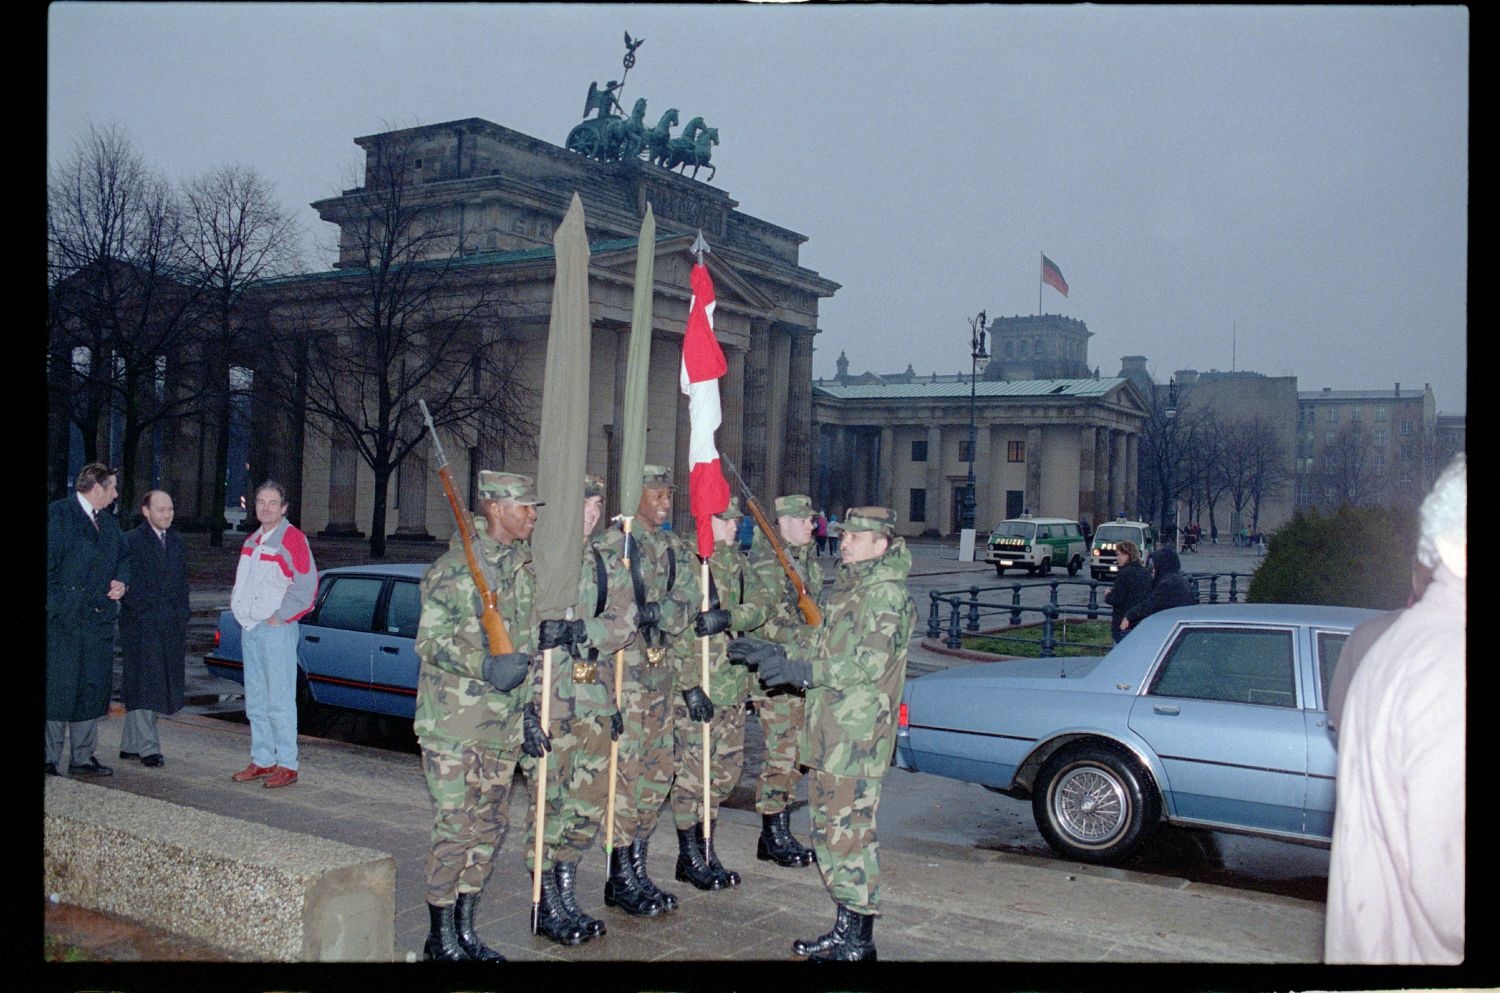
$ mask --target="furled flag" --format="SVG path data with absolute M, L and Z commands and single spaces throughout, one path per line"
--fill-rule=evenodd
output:
M 1053 287 L 1065 297 L 1068 295 L 1068 286 L 1059 268 L 1043 254 L 1041 258 L 1041 278 L 1043 282 Z
M 690 398 L 689 502 L 697 527 L 698 552 L 704 559 L 712 555 L 714 542 L 711 517 L 729 506 L 730 490 L 721 468 L 713 434 L 722 421 L 718 379 L 727 373 L 727 362 L 714 333 L 712 316 L 715 306 L 713 283 L 706 266 L 699 262 L 691 270 L 692 299 L 684 337 L 680 377 L 680 390 Z

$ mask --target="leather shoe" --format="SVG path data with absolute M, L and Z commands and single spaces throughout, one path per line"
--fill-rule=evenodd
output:
M 164 765 L 164 757 L 159 753 L 144 756 L 141 760 L 143 766 L 156 768 Z
M 270 775 L 278 767 L 261 767 L 252 762 L 239 772 L 232 775 L 232 780 L 238 782 L 244 782 Z
M 122 750 L 118 754 L 119 759 L 124 760 L 134 760 L 142 758 L 138 752 L 130 752 Z
M 45 762 L 45 774 L 54 776 L 59 774 L 56 763 L 50 762 Z
M 98 762 L 97 757 L 91 757 L 87 762 L 80 764 L 69 764 L 69 775 L 92 776 L 100 777 L 112 775 L 113 769 Z
M 277 788 L 295 784 L 298 780 L 298 771 L 278 766 L 270 774 L 263 785 L 267 788 Z

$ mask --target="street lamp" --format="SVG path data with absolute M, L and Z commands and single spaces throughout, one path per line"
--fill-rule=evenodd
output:
M 1167 433 L 1170 444 L 1167 465 L 1167 493 L 1163 495 L 1168 498 L 1166 533 L 1169 544 L 1174 550 L 1178 547 L 1177 536 L 1177 503 L 1175 489 L 1176 443 L 1174 425 L 1178 402 L 1177 389 L 1174 376 L 1170 378 L 1167 403 L 1165 414 L 1167 421 Z
M 975 466 L 976 450 L 976 401 L 977 361 L 988 358 L 985 346 L 986 313 L 982 310 L 976 317 L 971 319 L 971 398 L 969 422 L 969 447 L 968 472 L 961 517 L 961 529 L 975 529 L 976 492 Z

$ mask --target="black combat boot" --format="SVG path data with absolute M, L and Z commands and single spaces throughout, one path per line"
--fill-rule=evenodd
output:
M 666 906 L 659 900 L 653 899 L 644 890 L 635 875 L 630 850 L 624 847 L 617 847 L 610 851 L 610 875 L 603 890 L 606 907 L 616 907 L 633 916 L 654 917 L 664 912 Z
M 470 961 L 470 957 L 460 943 L 456 928 L 454 905 L 429 905 L 430 919 L 430 932 L 424 947 L 424 959 L 430 961 Z
M 554 873 L 559 897 L 564 908 L 584 928 L 586 936 L 590 938 L 604 935 L 606 931 L 604 922 L 583 912 L 576 901 L 575 891 L 577 863 L 554 863 Z
M 560 899 L 553 873 L 542 869 L 540 903 L 536 911 L 536 934 L 544 935 L 555 942 L 567 946 L 575 946 L 587 940 L 583 926 L 567 912 Z
M 757 844 L 757 859 L 764 861 L 773 861 L 782 867 L 801 867 L 812 864 L 816 859 L 813 851 L 800 845 L 789 829 L 789 810 L 783 810 L 774 814 L 763 814 L 763 828 Z
M 730 887 L 739 886 L 743 880 L 738 872 L 725 868 L 718 858 L 713 840 L 717 835 L 717 822 L 713 822 L 713 830 L 704 838 L 704 856 L 709 866 L 724 879 L 724 885 Z
M 505 962 L 504 956 L 484 944 L 476 932 L 475 921 L 479 893 L 459 893 L 454 909 L 454 920 L 459 944 L 468 957 L 474 960 L 490 962 Z
M 842 941 L 822 953 L 812 955 L 809 961 L 818 962 L 856 961 L 878 961 L 873 939 L 873 931 L 874 915 L 862 915 L 849 911 L 851 922 L 847 932 Z
M 702 823 L 695 823 L 690 829 L 677 829 L 680 851 L 676 866 L 675 876 L 678 880 L 690 883 L 700 890 L 715 891 L 724 888 L 726 880 L 711 868 L 705 858 L 702 835 Z
M 666 911 L 676 910 L 678 904 L 678 897 L 659 888 L 650 878 L 647 871 L 648 849 L 648 838 L 638 838 L 632 842 L 629 848 L 629 859 L 634 875 L 644 892 L 653 899 L 660 901 Z
M 847 936 L 855 915 L 841 904 L 837 904 L 836 919 L 834 927 L 828 932 L 815 939 L 800 939 L 793 942 L 792 951 L 799 956 L 808 956 L 826 952 L 843 942 Z

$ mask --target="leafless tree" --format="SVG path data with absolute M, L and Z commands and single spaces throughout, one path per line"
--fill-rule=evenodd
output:
M 1234 422 L 1225 431 L 1222 453 L 1222 464 L 1226 490 L 1234 503 L 1236 514 L 1241 515 L 1246 504 L 1250 507 L 1250 530 L 1257 533 L 1261 506 L 1283 494 L 1294 477 L 1286 461 L 1287 455 L 1285 447 L 1278 439 L 1274 427 L 1258 415 L 1250 420 Z
M 1382 503 L 1387 493 L 1387 467 L 1382 464 L 1369 432 L 1363 430 L 1359 421 L 1352 421 L 1343 425 L 1332 442 L 1323 445 L 1319 477 L 1332 508 Z
M 300 401 L 309 414 L 308 427 L 351 445 L 374 475 L 370 545 L 372 556 L 385 555 L 388 483 L 416 446 L 426 444 L 418 401 L 425 400 L 437 426 L 462 443 L 531 454 L 538 392 L 518 375 L 516 347 L 507 348 L 502 336 L 501 304 L 492 274 L 463 265 L 454 233 L 424 200 L 413 173 L 410 151 L 397 139 L 370 150 L 364 187 L 350 196 L 353 214 L 342 221 L 341 272 L 307 287 L 296 331 L 306 348 Z
M 212 343 L 205 354 L 206 410 L 216 427 L 211 481 L 203 481 L 200 505 L 206 510 L 211 546 L 222 546 L 228 470 L 229 433 L 234 395 L 229 369 L 233 356 L 246 346 L 247 315 L 242 303 L 246 290 L 262 279 L 294 271 L 298 264 L 298 231 L 289 214 L 275 198 L 271 185 L 250 168 L 228 165 L 186 183 L 181 194 L 189 217 L 187 251 L 204 284 L 204 302 Z
M 1151 391 L 1149 412 L 1140 439 L 1139 490 L 1141 504 L 1165 535 L 1173 518 L 1171 509 L 1191 484 L 1190 463 L 1194 446 L 1208 415 L 1207 411 L 1194 405 L 1190 394 L 1177 403 L 1168 392 L 1159 388 Z

